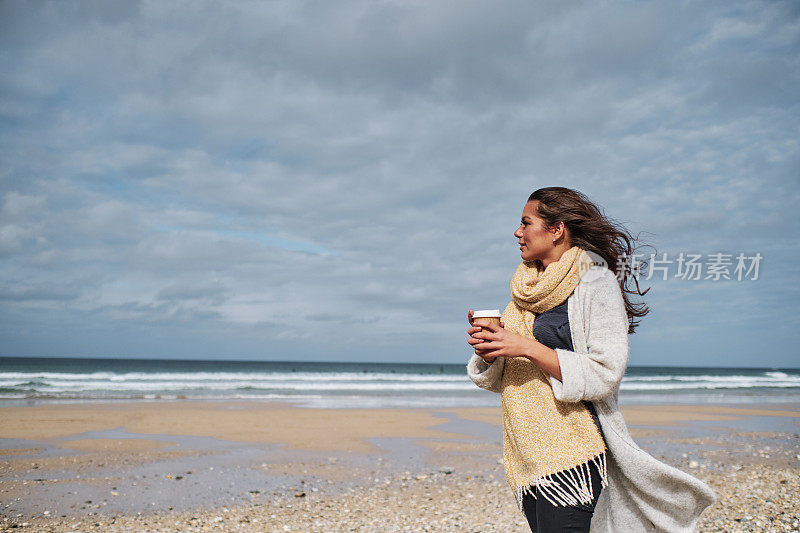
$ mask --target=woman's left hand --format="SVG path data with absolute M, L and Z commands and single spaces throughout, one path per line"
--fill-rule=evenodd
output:
M 529 354 L 532 352 L 532 344 L 538 342 L 504 329 L 502 322 L 501 325 L 490 324 L 483 326 L 474 326 L 478 331 L 472 334 L 468 341 L 478 354 L 490 357 L 526 357 L 530 358 Z

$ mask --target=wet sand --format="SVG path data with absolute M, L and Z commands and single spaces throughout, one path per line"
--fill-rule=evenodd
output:
M 79 433 L 103 431 L 123 427 L 131 433 L 146 434 L 201 436 L 240 442 L 267 443 L 283 443 L 291 449 L 370 452 L 377 449 L 366 440 L 372 437 L 393 437 L 448 438 L 446 433 L 426 429 L 440 422 L 427 410 L 379 409 L 354 409 L 341 411 L 326 409 L 295 408 L 285 404 L 273 403 L 187 402 L 76 404 L 0 408 L 0 439 L 11 438 L 34 440 L 55 440 L 72 436 Z
M 529 531 L 505 481 L 501 459 L 500 408 L 420 409 L 307 409 L 279 403 L 251 403 L 175 401 L 52 405 L 0 408 L 0 530 L 24 528 L 45 531 L 217 530 L 225 531 Z M 800 406 L 624 406 L 623 412 L 638 443 L 652 454 L 707 481 L 718 493 L 719 502 L 705 513 L 700 531 L 800 531 Z

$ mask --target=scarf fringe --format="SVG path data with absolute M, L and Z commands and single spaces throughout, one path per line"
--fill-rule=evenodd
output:
M 555 506 L 575 506 L 581 504 L 590 504 L 594 498 L 594 488 L 592 484 L 589 461 L 572 468 L 542 477 L 527 485 L 516 489 L 515 496 L 520 512 L 524 513 L 523 498 L 526 493 L 537 499 L 537 492 Z M 604 452 L 589 460 L 597 467 L 601 480 L 601 489 L 608 486 L 607 476 L 606 453 Z

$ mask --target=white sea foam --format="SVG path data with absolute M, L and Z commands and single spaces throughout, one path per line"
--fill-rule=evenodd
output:
M 460 368 L 450 367 L 447 372 L 410 372 L 407 366 L 397 366 L 405 371 L 286 371 L 286 367 L 275 371 L 196 371 L 112 372 L 108 371 L 86 372 L 0 372 L 0 399 L 13 400 L 22 398 L 93 399 L 157 398 L 228 399 L 274 400 L 283 399 L 308 401 L 317 405 L 340 402 L 358 403 L 356 399 L 372 398 L 374 403 L 388 405 L 400 404 L 410 406 L 436 398 L 437 405 L 445 405 L 450 397 L 457 404 L 467 397 L 480 403 L 484 400 L 497 403 L 496 397 L 477 388 Z M 722 369 L 717 373 L 709 369 L 700 370 L 682 369 L 673 373 L 666 369 L 638 369 L 624 378 L 620 388 L 622 398 L 664 398 L 676 390 L 683 396 L 698 394 L 753 394 L 770 395 L 775 398 L 800 397 L 800 371 L 734 371 Z
M 278 382 L 288 379 L 300 380 L 309 382 L 320 381 L 379 381 L 383 380 L 394 381 L 461 381 L 465 377 L 461 375 L 435 374 L 340 372 L 264 372 L 260 373 L 234 372 L 160 372 L 153 373 L 133 372 L 118 374 L 103 372 L 84 374 L 46 372 L 45 373 L 0 372 L 0 380 L 7 379 L 15 379 L 29 381 L 39 379 L 53 379 L 82 381 L 108 380 L 116 382 L 135 381 L 214 381 L 225 380 L 273 381 Z
M 771 377 L 779 379 L 782 378 L 789 378 L 790 376 L 783 372 L 773 371 L 775 372 L 766 372 L 766 376 L 767 375 Z
M 136 391 L 177 391 L 206 390 L 231 391 L 247 389 L 262 390 L 305 391 L 311 390 L 328 391 L 430 391 L 471 390 L 474 386 L 471 382 L 455 383 L 360 383 L 344 384 L 308 383 L 299 382 L 295 383 L 274 383 L 267 387 L 258 382 L 235 381 L 222 383 L 214 382 L 150 382 L 128 383 L 123 386 L 110 387 L 109 384 L 95 382 L 79 384 L 68 382 L 52 381 L 39 387 L 45 392 L 93 391 L 109 390 L 116 393 L 123 390 Z

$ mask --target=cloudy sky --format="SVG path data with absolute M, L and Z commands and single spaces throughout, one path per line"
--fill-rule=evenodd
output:
M 468 308 L 501 308 L 508 302 L 508 282 L 519 260 L 514 232 L 526 197 L 538 187 L 558 185 L 581 190 L 654 251 L 674 261 L 681 252 L 701 255 L 704 279 L 713 253 L 731 254 L 730 280 L 676 278 L 677 264 L 668 265 L 668 279 L 640 279 L 651 311 L 631 338 L 631 365 L 799 366 L 800 230 L 800 5 L 796 2 L 534 2 L 412 1 L 156 2 L 0 2 L 0 355 L 100 356 L 461 363 L 468 358 L 465 315 Z M 757 276 L 734 276 L 737 255 L 762 256 Z

